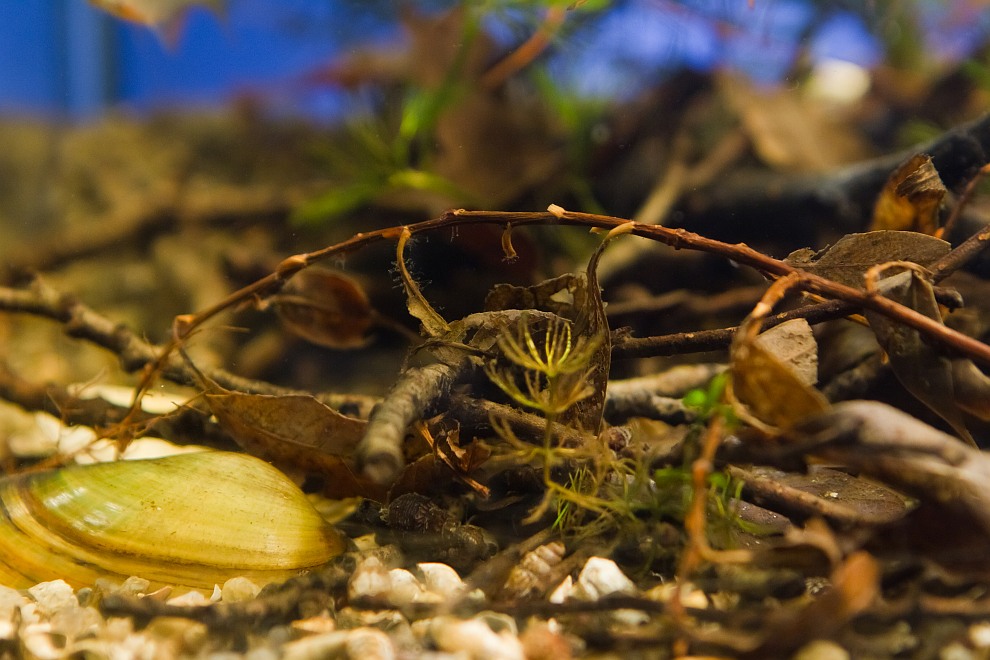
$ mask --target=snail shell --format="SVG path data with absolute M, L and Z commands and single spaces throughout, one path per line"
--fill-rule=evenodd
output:
M 58 577 L 77 587 L 90 585 L 100 576 L 120 580 L 135 574 L 155 582 L 207 590 L 233 576 L 245 576 L 264 583 L 284 578 L 304 569 L 319 566 L 344 550 L 343 538 L 313 508 L 302 492 L 277 469 L 258 459 L 246 455 L 226 452 L 199 452 L 154 459 L 72 466 L 50 471 L 17 475 L 0 481 L 0 583 L 20 589 Z

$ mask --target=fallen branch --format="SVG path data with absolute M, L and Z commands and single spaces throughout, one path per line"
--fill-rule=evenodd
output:
M 842 233 L 862 231 L 867 223 L 877 196 L 890 173 L 910 155 L 920 153 L 930 154 L 941 178 L 949 189 L 957 189 L 970 181 L 981 167 L 990 161 L 990 113 L 972 122 L 953 128 L 930 142 L 914 146 L 903 152 L 852 165 L 830 173 L 810 175 L 744 171 L 721 177 L 711 185 L 693 192 L 681 206 L 692 229 L 732 241 L 753 233 L 753 227 L 759 227 L 762 233 L 807 238 L 821 225 Z
M 109 351 L 117 356 L 123 369 L 130 373 L 140 371 L 162 359 L 169 347 L 146 342 L 130 329 L 92 310 L 73 296 L 57 291 L 40 279 L 35 279 L 30 287 L 22 289 L 0 287 L 0 310 L 28 314 L 53 320 L 61 324 L 68 336 L 86 341 Z M 263 381 L 244 378 L 225 370 L 204 368 L 203 372 L 226 389 L 238 392 L 270 395 L 311 394 L 307 392 L 282 387 Z M 160 374 L 168 380 L 181 385 L 198 386 L 197 373 L 179 356 L 167 355 Z M 371 397 L 325 394 L 317 398 L 335 409 L 367 414 L 375 402 Z

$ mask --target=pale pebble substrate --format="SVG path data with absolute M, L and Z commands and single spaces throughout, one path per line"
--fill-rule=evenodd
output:
M 238 660 L 386 660 L 406 658 L 426 658 L 468 660 L 566 660 L 584 655 L 583 643 L 555 619 L 532 617 L 522 622 L 504 613 L 483 610 L 468 619 L 442 613 L 443 605 L 465 600 L 483 608 L 485 595 L 470 589 L 449 565 L 423 562 L 410 569 L 387 568 L 377 556 L 368 556 L 359 563 L 347 585 L 347 606 L 282 625 L 229 635 L 212 634 L 202 622 L 173 617 L 158 617 L 139 630 L 129 618 L 105 618 L 93 605 L 101 595 L 113 593 L 161 599 L 175 605 L 248 602 L 258 594 L 260 588 L 245 578 L 232 578 L 208 596 L 192 591 L 170 599 L 168 588 L 147 595 L 148 581 L 132 577 L 122 584 L 103 583 L 76 591 L 60 579 L 20 591 L 0 585 L 0 657 L 20 657 L 47 660 L 82 658 L 89 660 Z M 593 601 L 616 594 L 667 600 L 670 584 L 641 592 L 611 559 L 591 557 L 573 579 L 570 575 L 546 593 L 545 599 L 553 604 L 572 600 Z M 964 660 L 990 657 L 990 623 L 973 623 L 964 643 L 954 642 L 942 650 L 940 657 Z M 835 642 L 812 640 L 791 657 L 803 660 L 847 660 L 851 655 Z M 648 623 L 649 615 L 637 610 L 602 611 L 612 625 L 633 630 Z M 711 606 L 703 593 L 687 586 L 681 594 L 694 609 Z M 421 606 L 435 614 L 411 621 L 402 612 L 412 611 Z
M 101 595 L 116 593 L 168 600 L 169 604 L 189 606 L 220 602 L 245 602 L 258 594 L 259 588 L 245 578 L 233 578 L 208 596 L 194 590 L 170 599 L 167 588 L 147 595 L 148 581 L 132 577 L 123 584 L 100 583 L 93 588 L 74 590 L 62 580 L 47 582 L 22 591 L 0 586 L 0 654 L 44 660 L 60 660 L 64 658 L 164 660 L 191 658 L 214 660 L 279 660 L 313 660 L 326 658 L 381 660 L 412 657 L 522 659 L 535 656 L 526 651 L 527 638 L 533 648 L 553 649 L 553 657 L 571 658 L 572 645 L 544 622 L 534 620 L 521 635 L 513 618 L 493 612 L 483 612 L 468 620 L 445 615 L 410 622 L 396 608 L 420 604 L 436 606 L 460 597 L 483 599 L 481 592 L 472 595 L 452 567 L 437 563 L 422 563 L 411 569 L 386 569 L 376 557 L 368 557 L 359 564 L 348 585 L 348 599 L 364 604 L 362 608 L 343 607 L 334 614 L 327 613 L 252 633 L 237 643 L 212 634 L 203 623 L 181 618 L 157 617 L 141 630 L 128 618 L 104 618 L 93 604 Z M 372 603 L 382 609 L 366 609 Z

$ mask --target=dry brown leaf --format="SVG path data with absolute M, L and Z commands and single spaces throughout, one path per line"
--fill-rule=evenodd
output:
M 829 403 L 822 394 L 805 382 L 809 376 L 806 366 L 803 374 L 777 357 L 774 353 L 781 352 L 780 345 L 768 350 L 760 341 L 758 332 L 763 319 L 799 280 L 799 275 L 795 273 L 775 281 L 737 331 L 730 352 L 730 379 L 726 393 L 740 419 L 765 432 L 772 432 L 778 428 L 786 428 L 808 416 L 820 413 L 828 409 Z M 815 350 L 813 337 L 810 341 L 803 339 L 798 353 L 804 350 Z M 799 335 L 810 333 L 810 327 L 805 331 L 797 331 Z
M 861 516 L 862 520 L 876 523 L 884 521 L 889 522 L 902 518 L 908 508 L 908 500 L 902 495 L 879 483 L 841 471 L 821 466 L 813 466 L 805 473 L 795 473 L 775 472 L 773 478 L 783 484 L 795 488 L 849 508 Z
M 366 334 L 373 324 L 374 314 L 367 296 L 362 288 L 354 279 L 340 273 L 320 268 L 308 268 L 295 275 L 285 286 L 281 292 L 270 299 L 283 325 L 292 333 L 315 344 L 339 349 L 360 347 L 366 343 Z
M 976 445 L 966 426 L 964 417 L 956 400 L 954 382 L 952 360 L 936 351 L 918 331 L 874 311 L 864 310 L 865 315 L 881 346 L 888 355 L 891 367 L 899 382 L 916 398 L 949 423 L 962 438 L 971 444 Z M 919 267 L 914 266 L 907 272 L 901 272 L 878 281 L 874 286 L 886 297 L 941 323 L 941 315 L 931 283 L 922 275 Z M 886 266 L 878 266 L 870 271 L 869 281 L 873 280 L 873 273 L 880 274 Z
M 805 319 L 793 319 L 763 332 L 757 337 L 756 342 L 765 350 L 772 354 L 782 363 L 791 369 L 801 382 L 808 386 L 813 386 L 818 380 L 818 357 L 817 344 L 810 325 Z
M 413 316 L 421 321 L 425 336 L 435 338 L 450 334 L 452 328 L 443 317 L 435 310 L 422 293 L 420 288 L 407 269 L 404 254 L 405 248 L 412 235 L 407 228 L 403 228 L 397 243 L 397 263 L 402 283 L 406 294 L 408 311 Z
M 957 405 L 966 412 L 985 421 L 990 421 L 990 378 L 976 367 L 972 361 L 963 359 L 954 359 L 952 365 L 954 392 Z
M 946 242 L 922 233 L 903 231 L 881 230 L 846 235 L 834 244 L 816 253 L 809 249 L 798 250 L 789 255 L 784 261 L 795 267 L 840 283 L 860 289 L 864 289 L 864 275 L 868 269 L 878 264 L 893 261 L 909 261 L 926 267 L 947 254 L 952 247 Z
M 470 475 L 474 471 L 490 457 L 491 452 L 480 443 L 472 443 L 466 447 L 461 447 L 459 443 L 460 425 L 456 422 L 446 423 L 442 418 L 429 426 L 423 424 L 418 427 L 424 439 L 430 446 L 435 456 L 461 481 L 468 485 L 479 494 L 487 498 L 490 494 L 488 488 L 481 484 Z
M 809 416 L 823 412 L 828 408 L 828 402 L 821 393 L 804 383 L 795 372 L 780 361 L 771 353 L 755 342 L 745 342 L 733 348 L 730 371 L 732 376 L 731 391 L 737 401 L 745 406 L 746 411 L 736 410 L 744 420 L 766 430 L 770 427 L 785 428 Z
M 367 423 L 363 420 L 346 417 L 307 395 L 279 396 L 228 393 L 205 395 L 207 403 L 223 429 L 248 453 L 273 462 L 283 469 L 296 469 L 325 477 L 325 494 L 332 497 L 362 496 L 380 500 L 384 495 L 383 489 L 354 474 L 351 468 L 353 453 Z
M 870 227 L 874 230 L 900 230 L 913 231 L 934 235 L 939 225 L 939 207 L 947 191 L 929 155 L 917 154 L 901 165 L 888 179 L 876 202 Z
M 573 348 L 575 354 L 582 353 L 581 347 L 594 349 L 587 352 L 585 383 L 588 394 L 569 407 L 558 422 L 573 425 L 582 430 L 597 434 L 601 429 L 611 352 L 610 334 L 597 277 L 598 261 L 606 246 L 614 237 L 631 231 L 632 222 L 612 230 L 590 259 L 585 274 L 566 274 L 526 288 L 503 284 L 493 287 L 485 301 L 485 310 L 523 309 L 549 311 L 573 323 L 573 333 L 568 352 Z M 526 332 L 540 338 L 546 332 L 547 318 L 532 314 L 526 320 Z
M 389 489 L 388 496 L 389 501 L 393 500 L 402 495 L 410 493 L 415 493 L 428 496 L 436 495 L 449 486 L 450 473 L 449 468 L 440 461 L 436 455 L 430 453 L 422 456 L 408 464 L 402 469 Z

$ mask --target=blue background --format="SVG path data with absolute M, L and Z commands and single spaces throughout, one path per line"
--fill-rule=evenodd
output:
M 217 107 L 245 97 L 263 102 L 264 108 L 322 118 L 338 118 L 347 111 L 347 94 L 330 86 L 306 83 L 307 77 L 360 45 L 392 43 L 402 39 L 394 3 L 365 0 L 230 0 L 219 16 L 199 6 L 187 13 L 175 44 L 149 28 L 120 21 L 92 7 L 87 0 L 0 0 L 0 113 L 46 115 L 53 118 L 88 119 L 110 108 L 141 113 L 161 108 Z M 685 68 L 706 71 L 719 68 L 740 70 L 761 83 L 785 80 L 798 58 L 841 57 L 868 67 L 882 61 L 883 47 L 860 18 L 834 4 L 795 0 L 678 0 L 617 0 L 607 12 L 596 16 L 555 46 L 548 64 L 553 74 L 580 94 L 613 98 L 627 97 L 674 70 Z M 965 58 L 990 33 L 990 13 L 980 0 L 914 1 L 913 11 L 923 22 L 924 49 L 933 58 Z M 527 33 L 504 29 L 511 20 L 503 14 L 487 24 L 494 38 L 518 43 Z

